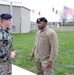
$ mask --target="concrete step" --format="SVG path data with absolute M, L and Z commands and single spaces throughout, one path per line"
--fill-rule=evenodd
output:
M 33 73 L 24 69 L 12 64 L 12 75 L 37 75 Z

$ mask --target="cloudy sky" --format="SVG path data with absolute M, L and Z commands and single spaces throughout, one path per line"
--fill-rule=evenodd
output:
M 32 10 L 32 8 L 35 12 L 35 14 L 31 13 L 33 12 L 30 13 L 31 17 L 31 20 L 34 21 L 39 17 L 42 17 L 43 16 L 47 18 L 49 22 L 50 21 L 59 21 L 59 12 L 63 10 L 63 6 L 66 6 L 70 8 L 74 9 L 74 0 L 8 0 L 11 1 L 22 2 L 22 5 Z M 58 14 L 53 13 L 52 11 L 52 7 L 54 7 L 57 11 L 58 9 Z M 41 13 L 41 15 L 38 15 L 39 10 Z

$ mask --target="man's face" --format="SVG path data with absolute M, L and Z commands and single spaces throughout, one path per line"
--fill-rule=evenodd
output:
M 38 23 L 38 29 L 41 30 L 42 29 L 46 26 L 46 22 L 42 21 Z
M 9 27 L 11 23 L 11 19 L 3 21 L 5 22 L 5 28 L 8 28 Z

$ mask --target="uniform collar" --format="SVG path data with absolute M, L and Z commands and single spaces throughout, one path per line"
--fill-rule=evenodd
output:
M 5 29 L 0 25 L 0 30 L 4 30 L 5 32 L 9 32 L 9 28 Z
M 0 30 L 3 30 L 3 28 L 0 24 Z

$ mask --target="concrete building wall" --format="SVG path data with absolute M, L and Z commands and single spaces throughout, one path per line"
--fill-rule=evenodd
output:
M 28 32 L 30 32 L 30 26 L 31 28 L 30 21 L 30 10 L 26 9 L 27 8 L 22 7 L 21 12 L 21 33 Z
M 20 33 L 21 29 L 20 31 L 21 21 L 21 13 L 20 8 L 21 7 L 13 6 L 12 11 L 12 17 L 13 15 L 12 22 L 12 32 L 15 33 Z
M 6 5 L 4 5 L 0 4 L 0 14 L 5 13 L 10 13 L 10 6 Z
M 24 7 L 19 5 L 18 3 L 18 6 L 15 2 L 13 5 L 13 2 L 8 2 L 6 0 L 6 5 L 4 1 L 4 4 L 0 3 L 0 14 L 5 13 L 10 13 L 11 14 L 13 18 L 12 17 L 11 31 L 13 33 L 25 33 L 30 32 L 30 26 L 31 28 L 30 21 L 30 9 Z M 12 3 L 12 5 L 10 4 Z M 8 3 L 8 4 L 7 5 L 7 3 Z M 14 6 L 14 4 L 15 4 L 15 5 Z

